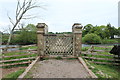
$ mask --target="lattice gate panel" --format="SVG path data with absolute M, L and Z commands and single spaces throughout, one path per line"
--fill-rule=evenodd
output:
M 44 38 L 45 42 L 44 45 L 45 43 L 44 53 L 47 55 L 64 55 L 62 56 L 69 55 L 73 55 L 73 39 L 72 35 L 64 35 L 58 34 L 60 35 L 56 34 L 58 35 L 55 34 L 53 35 L 44 35 L 45 40 Z

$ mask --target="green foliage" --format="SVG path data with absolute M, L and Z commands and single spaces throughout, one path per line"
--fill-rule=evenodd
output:
M 22 32 L 20 31 L 14 31 L 13 34 L 20 34 Z
M 9 34 L 2 34 L 2 44 L 6 44 L 9 37 Z
M 114 35 L 117 35 L 118 31 L 113 25 L 112 27 L 110 23 L 106 25 L 108 26 L 107 27 L 108 33 L 111 39 L 115 38 L 114 37 Z
M 102 38 L 103 39 L 109 39 L 109 38 L 113 39 L 114 37 L 114 35 L 120 35 L 120 28 L 118 28 L 118 29 L 113 26 L 112 27 L 110 23 L 108 24 L 106 25 L 108 26 L 103 25 L 99 26 L 94 26 L 90 24 L 89 24 L 85 26 L 84 25 L 83 32 L 83 38 L 86 34 L 90 33 L 88 34 L 92 33 L 96 34 Z
M 56 34 L 72 34 L 72 32 L 56 32 Z
M 92 28 L 89 32 L 89 33 L 93 33 L 96 34 L 102 38 L 102 39 L 110 37 L 106 34 L 106 26 L 102 25 L 100 26 L 96 26 Z
M 36 35 L 37 27 L 36 29 L 35 25 L 31 24 L 28 24 L 27 26 L 20 31 L 14 31 L 13 34 L 12 39 L 10 43 L 11 44 L 24 44 L 22 45 L 29 44 L 36 44 L 37 42 L 37 33 Z M 3 34 L 2 39 L 2 44 L 6 44 L 9 36 L 9 34 Z
M 117 40 L 109 39 L 103 39 L 102 42 L 104 44 L 111 44 L 114 43 L 112 44 L 117 43 L 119 42 Z
M 25 28 L 26 30 L 36 32 L 37 30 L 36 26 L 33 24 L 28 24 Z
M 120 35 L 120 26 L 117 31 L 118 31 L 117 34 L 119 37 Z
M 6 78 L 10 78 L 13 80 L 16 80 L 19 76 L 20 75 L 24 72 L 25 69 L 19 69 L 18 71 L 14 72 L 11 73 L 5 76 L 2 80 L 6 80 Z M 8 80 L 9 79 L 7 79 L 7 80 Z
M 93 25 L 91 24 L 86 24 L 88 25 L 84 26 L 82 34 L 82 36 L 84 36 L 89 33 L 89 32 L 93 27 Z
M 82 40 L 84 41 L 82 41 L 83 43 L 92 44 L 97 44 L 101 43 L 101 39 L 98 35 L 91 33 L 86 35 L 85 34 L 85 38 L 84 36 Z
M 28 24 L 21 32 L 18 36 L 17 34 L 13 39 L 15 39 L 12 41 L 15 41 L 11 43 L 15 43 L 14 42 L 16 43 L 25 45 L 30 44 L 36 44 L 37 42 L 37 36 L 36 32 L 37 28 L 32 24 Z
M 48 32 L 48 34 L 55 34 L 52 32 Z
M 24 30 L 22 31 L 21 32 L 18 37 L 17 35 L 15 39 L 14 37 L 14 40 L 12 40 L 19 44 L 25 45 L 30 44 L 36 44 L 37 42 L 37 36 L 36 32 Z

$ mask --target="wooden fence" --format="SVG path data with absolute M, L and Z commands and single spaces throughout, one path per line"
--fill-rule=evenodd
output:
M 118 55 L 114 55 L 109 53 L 109 52 L 112 47 L 100 46 L 90 46 L 92 47 L 85 52 L 82 52 L 82 57 L 86 59 L 88 59 L 88 61 L 93 63 L 100 64 L 105 64 L 116 65 L 120 65 L 119 62 L 120 64 L 120 57 L 119 59 Z M 96 48 L 102 48 L 102 50 L 99 49 L 98 51 Z M 103 51 L 103 49 L 104 49 L 104 50 Z
M 2 58 L 0 62 L 0 67 L 10 66 L 17 65 L 26 64 L 30 64 L 37 56 L 36 52 L 37 54 L 37 50 L 35 49 L 24 49 L 26 50 L 21 50 L 7 51 L 3 51 L 2 53 L 2 57 L 0 58 Z M 23 48 L 24 48 L 36 46 L 37 45 L 29 45 L 25 46 L 19 46 L 13 47 L 1 48 L 0 49 L 4 49 L 2 50 L 6 49 L 10 49 L 11 48 L 11 49 L 16 48 L 20 48 L 18 49 Z M 20 54 L 15 54 L 18 53 Z

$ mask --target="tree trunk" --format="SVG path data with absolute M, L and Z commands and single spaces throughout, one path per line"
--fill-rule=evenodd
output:
M 5 51 L 7 51 L 8 45 L 9 47 L 10 41 L 11 41 L 13 32 L 11 30 L 10 35 L 7 42 Z

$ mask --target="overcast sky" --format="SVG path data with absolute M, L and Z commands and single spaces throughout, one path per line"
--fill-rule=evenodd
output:
M 120 0 L 38 0 L 41 6 L 42 5 L 45 9 L 46 10 L 42 9 L 35 9 L 31 11 L 30 11 L 26 14 L 36 14 L 37 18 L 29 20 L 24 20 L 20 23 L 25 23 L 27 25 L 29 23 L 37 25 L 35 24 L 39 23 L 43 23 L 43 22 L 47 24 L 49 28 L 49 31 L 56 32 L 72 31 L 71 30 L 72 26 L 74 23 L 81 23 L 83 26 L 87 24 L 100 25 L 106 25 L 107 23 L 111 23 L 113 26 L 118 27 L 118 1 L 120 1 Z M 7 16 L 7 12 L 14 20 L 15 15 L 16 3 L 17 0 L 0 0 L 0 31 L 7 30 L 10 25 L 11 27 L 11 25 Z

